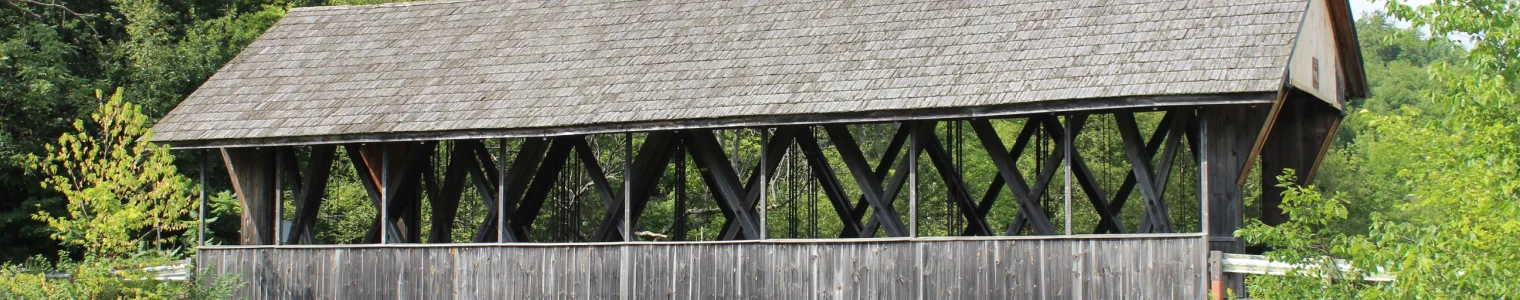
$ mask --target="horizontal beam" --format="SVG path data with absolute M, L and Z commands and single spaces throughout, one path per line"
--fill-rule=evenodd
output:
M 880 237 L 849 239 L 826 238 L 802 239 L 730 240 L 706 241 L 642 241 L 620 242 L 555 242 L 533 243 L 437 243 L 387 244 L 333 244 L 309 245 L 207 245 L 196 248 L 199 250 L 256 249 L 359 249 L 382 248 L 479 248 L 498 247 L 543 248 L 575 246 L 669 245 L 713 245 L 736 244 L 879 244 L 925 242 L 962 241 L 1030 241 L 1053 240 L 1133 240 L 1156 239 L 1200 239 L 1205 237 L 1205 233 L 1148 233 L 1146 234 L 1084 234 L 1036 236 L 1032 235 L 1014 236 L 922 236 L 914 238 L 900 237 Z
M 552 127 L 487 129 L 434 132 L 402 132 L 370 133 L 317 136 L 206 140 L 155 140 L 154 142 L 169 145 L 175 150 L 226 147 L 241 147 L 406 141 L 538 137 L 674 130 L 833 124 L 888 122 L 930 119 L 956 119 L 1001 118 L 1056 114 L 1170 107 L 1257 104 L 1269 104 L 1276 100 L 1278 91 L 1191 95 L 1163 95 L 1043 101 L 987 106 L 938 108 L 817 114 L 751 116 L 747 115 L 706 119 L 668 120 L 607 124 L 590 124 Z

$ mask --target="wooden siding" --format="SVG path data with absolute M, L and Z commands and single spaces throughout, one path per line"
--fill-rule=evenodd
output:
M 208 247 L 200 250 L 200 270 L 206 275 L 236 274 L 245 285 L 237 295 L 255 299 L 461 299 L 616 298 L 625 293 L 635 299 L 675 298 L 690 299 L 867 299 L 954 298 L 977 299 L 1195 299 L 1204 298 L 1207 246 L 1200 234 L 1125 238 L 1101 237 L 1013 238 L 934 240 L 813 241 L 775 241 L 723 243 L 655 243 L 572 245 L 400 245 L 341 247 Z
M 1343 76 L 1338 41 L 1334 27 L 1335 22 L 1329 11 L 1329 5 L 1326 0 L 1312 0 L 1306 13 L 1288 65 L 1289 74 L 1288 83 L 1339 110 L 1344 109 L 1343 105 L 1346 100 L 1341 90 L 1342 82 L 1347 81 Z

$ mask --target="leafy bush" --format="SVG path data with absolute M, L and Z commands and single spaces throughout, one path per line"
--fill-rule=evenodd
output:
M 71 261 L 66 253 L 58 255 L 64 258 L 54 264 L 39 256 L 20 265 L 10 265 L 0 266 L 0 279 L 0 299 L 229 299 L 233 291 L 241 285 L 236 277 L 204 278 L 189 282 L 162 281 L 156 280 L 142 268 L 153 266 L 172 265 L 180 262 L 167 258 L 173 253 L 141 252 L 139 254 L 123 258 L 107 258 L 91 255 L 80 261 Z

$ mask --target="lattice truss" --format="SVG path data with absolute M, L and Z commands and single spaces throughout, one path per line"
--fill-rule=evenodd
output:
M 247 244 L 318 244 L 314 231 L 334 169 L 346 160 L 378 213 L 362 243 L 541 242 L 609 242 L 626 240 L 737 240 L 771 238 L 1038 235 L 1073 233 L 1166 233 L 1198 230 L 1199 109 L 1174 108 L 1156 112 L 1113 111 L 998 119 L 931 120 L 867 124 L 832 124 L 733 129 L 694 129 L 625 134 L 583 135 L 503 139 L 338 144 L 221 149 L 246 210 L 243 229 L 257 232 Z M 717 232 L 690 236 L 694 219 L 721 224 Z M 470 241 L 457 241 L 451 233 L 461 226 L 474 226 Z M 484 216 L 461 217 L 461 203 L 484 209 Z M 649 214 L 666 216 L 657 227 L 639 223 Z M 1073 228 L 1072 218 L 1088 218 L 1092 228 Z M 968 155 L 988 163 L 992 165 L 966 165 Z M 1167 187 L 1178 182 L 1193 189 L 1179 192 Z M 1011 216 L 994 214 L 995 207 L 1010 207 Z M 688 184 L 687 173 L 699 176 L 699 184 Z M 277 215 L 290 225 L 273 227 Z M 839 232 L 819 234 L 820 225 Z M 289 201 L 294 213 L 281 211 Z M 1180 213 L 1168 206 L 1185 205 Z

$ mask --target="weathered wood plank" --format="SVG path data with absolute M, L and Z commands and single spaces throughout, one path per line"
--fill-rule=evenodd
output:
M 275 201 L 278 190 L 274 161 L 275 148 L 222 148 L 221 152 L 235 192 L 242 207 L 240 245 L 262 245 L 274 243 Z
M 237 297 L 301 299 L 596 299 L 619 298 L 626 282 L 629 298 L 648 299 L 904 299 L 917 298 L 922 283 L 925 298 L 1014 299 L 1053 298 L 1113 299 L 1118 298 L 1169 299 L 1194 299 L 1204 297 L 1203 259 L 1208 247 L 1200 235 L 1099 238 L 904 240 L 879 240 L 852 242 L 643 243 L 545 246 L 514 244 L 451 246 L 392 246 L 247 248 L 243 247 L 208 247 L 200 250 L 203 275 L 237 275 L 247 285 L 237 291 Z M 923 271 L 916 263 L 921 250 L 923 257 Z M 628 281 L 621 279 L 626 261 Z

